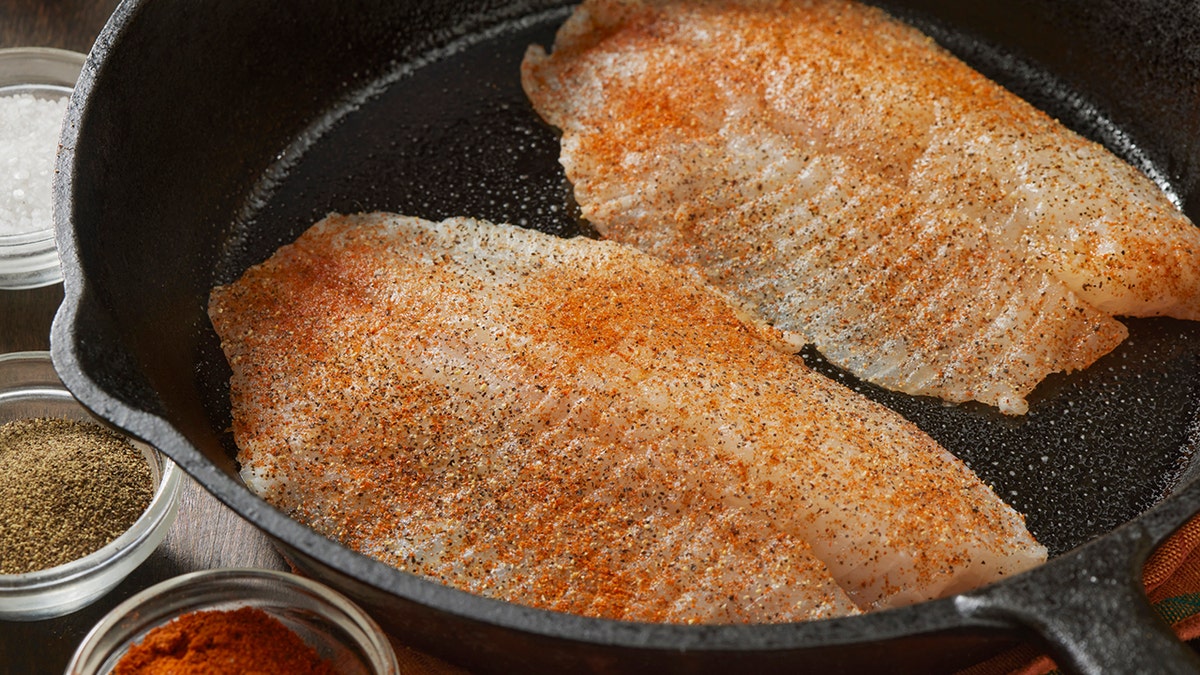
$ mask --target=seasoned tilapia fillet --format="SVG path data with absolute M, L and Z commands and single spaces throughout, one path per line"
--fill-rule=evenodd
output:
M 539 114 L 562 131 L 561 159 L 586 218 L 604 235 L 689 267 L 778 328 L 801 333 L 835 364 L 887 388 L 954 401 L 980 400 L 1011 414 L 1027 411 L 1027 396 L 1048 373 L 1084 368 L 1123 340 L 1127 332 L 1113 315 L 1200 318 L 1200 233 L 1146 176 L 969 68 L 921 33 L 874 8 L 839 0 L 586 0 L 562 26 L 549 56 L 539 45 L 529 48 L 522 68 L 523 84 Z
M 592 616 L 667 622 L 775 622 L 832 616 L 909 603 L 976 586 L 1036 565 L 1046 557 L 1017 515 L 950 454 L 900 416 L 811 371 L 775 346 L 779 332 L 744 321 L 732 304 L 689 274 L 621 243 L 556 237 L 462 218 L 436 223 L 385 214 L 329 217 L 232 284 L 213 289 L 209 312 L 232 368 L 231 401 L 242 476 L 253 490 L 296 519 L 364 554 L 449 585 L 509 601 Z

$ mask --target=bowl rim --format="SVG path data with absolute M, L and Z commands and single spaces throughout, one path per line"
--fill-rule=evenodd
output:
M 78 62 L 82 66 L 86 59 L 86 54 L 73 50 L 55 47 L 35 46 L 16 46 L 0 48 L 0 60 L 21 57 L 41 57 L 51 60 L 63 62 Z
M 365 610 L 337 590 L 315 580 L 282 570 L 244 567 L 221 567 L 189 572 L 161 581 L 134 594 L 114 607 L 92 627 L 76 649 L 66 669 L 66 673 L 76 673 L 81 666 L 93 664 L 96 658 L 110 656 L 96 653 L 103 645 L 101 640 L 130 616 L 139 616 L 139 611 L 146 603 L 200 587 L 215 587 L 243 581 L 277 583 L 312 595 L 320 602 L 330 606 L 356 629 L 361 635 L 349 630 L 344 631 L 370 659 L 380 661 L 370 664 L 380 668 L 383 675 L 397 675 L 399 671 L 397 657 L 386 634 Z M 153 629 L 166 625 L 180 616 L 209 609 L 234 608 L 254 605 L 255 596 L 209 604 L 202 594 L 190 603 L 167 612 L 154 612 L 147 616 L 148 622 L 120 643 L 119 648 L 124 649 Z M 288 606 L 285 599 L 278 605 Z
M 76 73 L 76 81 L 82 72 L 88 56 L 81 52 L 55 47 L 33 46 L 0 47 L 0 91 L 8 87 L 31 86 L 58 87 L 69 90 L 68 94 L 73 93 L 74 83 L 64 81 L 64 78 L 54 77 L 47 75 L 21 75 L 24 81 L 18 82 L 7 82 L 8 77 L 4 70 L 5 66 L 12 68 L 13 63 L 20 65 L 45 64 L 69 67 L 71 72 Z M 29 71 L 17 69 L 17 73 L 24 73 Z
M 182 470 L 162 451 L 119 430 L 114 430 L 132 443 L 150 463 L 148 455 L 156 458 L 158 466 L 150 466 L 151 471 L 159 474 L 150 503 L 133 524 L 112 541 L 93 552 L 65 563 L 31 572 L 14 574 L 0 574 L 0 601 L 10 594 L 25 594 L 54 589 L 90 576 L 95 576 L 142 551 L 145 544 L 169 520 L 181 498 Z M 51 393 L 69 397 L 100 426 L 112 429 L 111 425 L 93 414 L 61 383 L 38 381 L 24 385 L 20 383 L 6 383 L 0 392 L 8 396 L 17 391 L 44 397 Z M 50 353 L 45 351 L 22 351 L 0 354 L 0 370 L 10 364 L 21 362 L 45 364 L 53 369 Z
M 53 227 L 10 233 L 0 233 L 0 247 L 11 247 L 48 242 L 53 245 L 55 239 Z
M 33 46 L 0 47 L 0 92 L 11 87 L 55 87 L 65 89 L 68 96 L 72 94 L 87 61 L 87 55 L 81 52 L 55 47 Z M 20 74 L 30 71 L 12 67 L 14 63 L 19 65 L 45 64 L 67 67 L 75 76 L 75 82 L 67 82 L 65 77 L 53 77 L 49 75 Z M 5 67 L 14 68 L 23 81 L 7 81 L 11 76 L 4 71 Z

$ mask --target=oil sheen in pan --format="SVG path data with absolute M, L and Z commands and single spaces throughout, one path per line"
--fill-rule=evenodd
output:
M 469 37 L 415 64 L 399 65 L 391 75 L 366 85 L 354 101 L 334 112 L 294 145 L 266 175 L 242 214 L 241 231 L 252 231 L 259 220 L 287 226 L 270 229 L 298 233 L 330 211 L 386 210 L 432 219 L 463 215 L 519 224 L 566 236 L 592 233 L 580 216 L 558 161 L 558 135 L 531 110 L 519 83 L 519 64 L 527 44 L 550 45 L 566 11 L 554 11 Z M 1030 413 L 1011 419 L 978 405 L 947 406 L 938 401 L 888 392 L 857 380 L 824 362 L 811 348 L 802 353 L 811 366 L 909 417 L 972 467 L 1000 496 L 1027 515 L 1030 529 L 1056 555 L 1130 520 L 1170 492 L 1183 474 L 1193 453 L 1195 414 L 1200 405 L 1200 325 L 1171 320 L 1133 320 L 1128 341 L 1084 372 L 1050 378 L 1032 395 Z M 1054 88 L 1053 79 L 998 51 L 935 30 L 935 35 L 978 67 L 1041 105 L 1051 102 L 1055 116 L 1154 173 L 1116 127 L 1106 124 L 1069 92 Z

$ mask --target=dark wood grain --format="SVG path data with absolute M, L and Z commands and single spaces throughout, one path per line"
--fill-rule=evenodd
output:
M 16 47 L 20 46 L 53 47 L 87 53 L 100 30 L 119 3 L 117 0 L 4 0 L 0 5 L 0 47 Z
M 62 618 L 33 622 L 0 622 L 0 673 L 61 673 L 86 633 L 118 603 L 153 584 L 186 572 L 223 567 L 288 568 L 265 535 L 235 514 L 186 476 L 178 516 L 167 537 L 154 554 L 118 587 L 92 605 Z M 23 46 L 57 47 L 86 53 L 118 2 L 114 0 L 0 0 L 0 48 Z M 51 324 L 64 295 L 61 284 L 28 290 L 0 290 L 0 353 L 49 349 Z
M 63 292 L 61 284 L 36 289 L 15 291 L 10 290 L 0 291 L 0 354 L 18 351 L 41 351 L 49 349 L 49 334 L 55 312 L 63 297 Z

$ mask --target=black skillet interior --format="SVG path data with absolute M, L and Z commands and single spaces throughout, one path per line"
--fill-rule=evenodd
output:
M 523 225 L 563 235 L 587 232 L 557 160 L 556 133 L 539 119 L 521 91 L 517 68 L 528 44 L 550 45 L 563 14 L 552 12 L 459 47 L 438 61 L 404 72 L 314 140 L 305 138 L 270 174 L 269 182 L 256 187 L 258 200 L 236 226 L 248 235 L 299 231 L 331 211 L 385 210 L 432 219 L 467 215 Z M 943 406 L 938 401 L 898 395 L 856 381 L 825 363 L 811 348 L 804 355 L 811 364 L 910 417 L 970 465 L 1017 509 L 1028 515 L 1029 528 L 1055 553 L 1066 551 L 1129 520 L 1163 497 L 1173 486 L 1190 457 L 1192 418 L 1200 403 L 1200 378 L 1195 377 L 1200 345 L 1200 327 L 1191 323 L 1161 320 L 1131 322 L 1131 340 L 1085 373 L 1054 377 L 1037 391 L 1030 415 L 1011 419 L 980 406 Z M 1041 70 L 939 27 L 937 33 L 954 46 L 970 49 L 973 60 L 1079 129 L 1092 133 L 1133 161 L 1158 169 L 1130 138 L 1120 135 L 1096 108 Z M 272 248 L 274 241 L 237 249 L 221 262 L 216 281 L 228 283 Z M 217 369 L 211 413 L 218 419 L 227 414 L 225 373 Z
M 64 375 L 75 394 L 118 425 L 155 441 L 220 498 L 281 540 L 282 544 L 379 610 L 401 582 L 325 541 L 307 538 L 237 487 L 227 394 L 228 369 L 204 312 L 209 287 L 230 281 L 328 212 L 383 209 L 429 218 L 466 215 L 519 224 L 563 235 L 588 234 L 558 163 L 556 134 L 533 113 L 519 86 L 518 64 L 529 43 L 548 45 L 568 10 L 553 3 L 298 2 L 278 4 L 213 0 L 201 7 L 181 2 L 125 2 L 98 41 L 79 87 L 90 99 L 74 101 L 65 138 L 74 138 L 59 186 L 59 225 L 69 297 L 54 332 L 55 361 L 79 365 L 80 375 Z M 880 391 L 836 371 L 807 349 L 808 362 L 910 417 L 967 462 L 1028 518 L 1031 530 L 1058 555 L 1130 521 L 1172 491 L 1190 464 L 1199 391 L 1200 326 L 1169 320 L 1130 321 L 1131 339 L 1085 372 L 1051 378 L 1035 393 L 1028 416 L 1008 419 L 979 406 L 953 406 Z M 958 2 L 916 0 L 886 5 L 1037 105 L 1151 172 L 1195 218 L 1200 148 L 1196 142 L 1200 15 L 1179 2 Z M 383 622 L 411 630 L 419 619 L 437 622 L 406 605 Z M 967 638 L 963 654 L 996 648 Z M 418 636 L 416 641 L 445 654 L 451 649 Z M 492 642 L 506 638 L 470 623 Z M 470 599 L 450 603 L 470 614 Z M 483 613 L 504 613 L 485 602 Z

